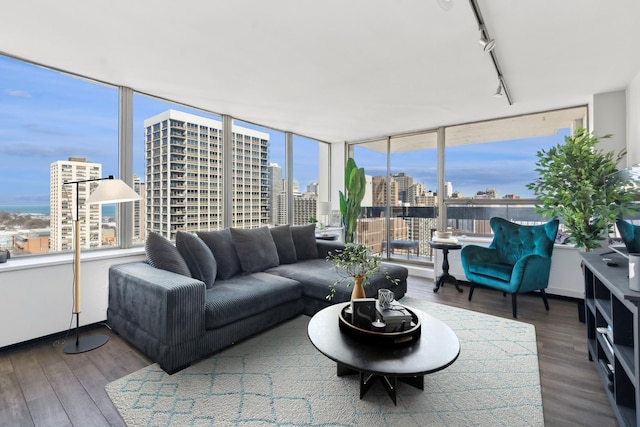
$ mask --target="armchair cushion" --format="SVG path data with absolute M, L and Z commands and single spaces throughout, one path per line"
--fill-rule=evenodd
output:
M 469 271 L 476 274 L 492 277 L 508 282 L 511 280 L 511 276 L 513 271 L 513 265 L 501 263 L 488 263 L 486 262 L 484 263 L 473 264 L 469 266 Z

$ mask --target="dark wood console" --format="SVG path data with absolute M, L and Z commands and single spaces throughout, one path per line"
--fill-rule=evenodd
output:
M 628 269 L 628 261 L 620 255 L 606 255 L 618 266 L 609 266 L 598 253 L 581 253 L 584 263 L 585 297 L 585 315 L 589 358 L 594 364 L 604 386 L 620 426 L 640 426 L 640 348 L 639 337 L 640 325 L 638 305 L 640 301 L 640 292 L 629 290 Z

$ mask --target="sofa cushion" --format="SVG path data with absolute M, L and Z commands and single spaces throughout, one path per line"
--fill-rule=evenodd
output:
M 300 283 L 294 280 L 260 272 L 249 275 L 236 276 L 226 280 L 219 280 L 214 287 L 206 291 L 205 314 L 206 329 L 212 329 L 233 323 L 273 308 L 284 303 L 301 298 L 302 292 Z
M 292 236 L 297 256 L 297 260 L 318 259 L 318 252 L 316 244 L 315 231 L 315 224 L 310 224 L 308 225 L 291 227 Z
M 513 265 L 502 263 L 491 263 L 486 262 L 480 263 L 472 264 L 468 266 L 470 272 L 476 274 L 490 277 L 505 281 L 506 282 L 510 282 L 513 269 Z
M 277 249 L 268 227 L 264 227 L 249 229 L 231 228 L 231 233 L 241 266 L 244 273 L 253 273 L 263 271 L 268 268 L 279 265 L 279 261 Z
M 233 276 L 238 274 L 242 271 L 240 263 L 230 230 L 225 228 L 224 230 L 199 232 L 196 233 L 210 249 L 217 263 L 217 278 L 224 280 L 228 279 Z
M 189 277 L 192 277 L 188 266 L 178 250 L 174 244 L 166 238 L 155 232 L 150 231 L 145 242 L 145 251 L 149 264 L 156 268 L 169 271 Z
M 205 283 L 207 288 L 213 286 L 217 273 L 217 266 L 216 261 L 210 249 L 200 238 L 193 234 L 179 231 L 176 235 L 176 247 L 185 261 L 190 271 L 193 278 L 197 278 Z
M 291 231 L 290 225 L 282 225 L 269 228 L 269 230 L 276 246 L 279 259 L 279 264 L 289 264 L 297 262 L 297 254 Z

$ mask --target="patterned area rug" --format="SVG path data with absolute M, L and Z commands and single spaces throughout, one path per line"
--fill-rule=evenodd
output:
M 534 325 L 441 305 L 413 298 L 404 298 L 401 302 L 429 313 L 448 324 L 458 336 L 461 346 L 459 359 L 445 370 L 425 376 L 425 391 L 399 383 L 396 407 L 378 381 L 360 401 L 358 376 L 337 377 L 335 364 L 317 351 L 308 339 L 306 331 L 309 317 L 301 316 L 203 360 L 171 376 L 166 374 L 155 364 L 108 384 L 105 389 L 126 423 L 131 426 L 401 426 L 544 426 Z

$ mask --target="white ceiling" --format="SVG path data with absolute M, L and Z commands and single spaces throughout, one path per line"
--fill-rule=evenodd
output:
M 430 128 L 588 104 L 593 94 L 624 89 L 640 71 L 640 0 L 535 0 L 478 0 L 489 33 L 497 42 L 495 50 L 515 105 L 509 106 L 506 99 L 492 96 L 499 83 L 489 55 L 481 49 L 476 21 L 467 0 L 454 0 L 450 11 L 439 6 L 443 0 L 208 0 L 114 0 L 98 2 L 82 0 L 35 0 L 1 2 L 0 52 L 70 72 L 258 124 L 331 142 L 360 140 Z

